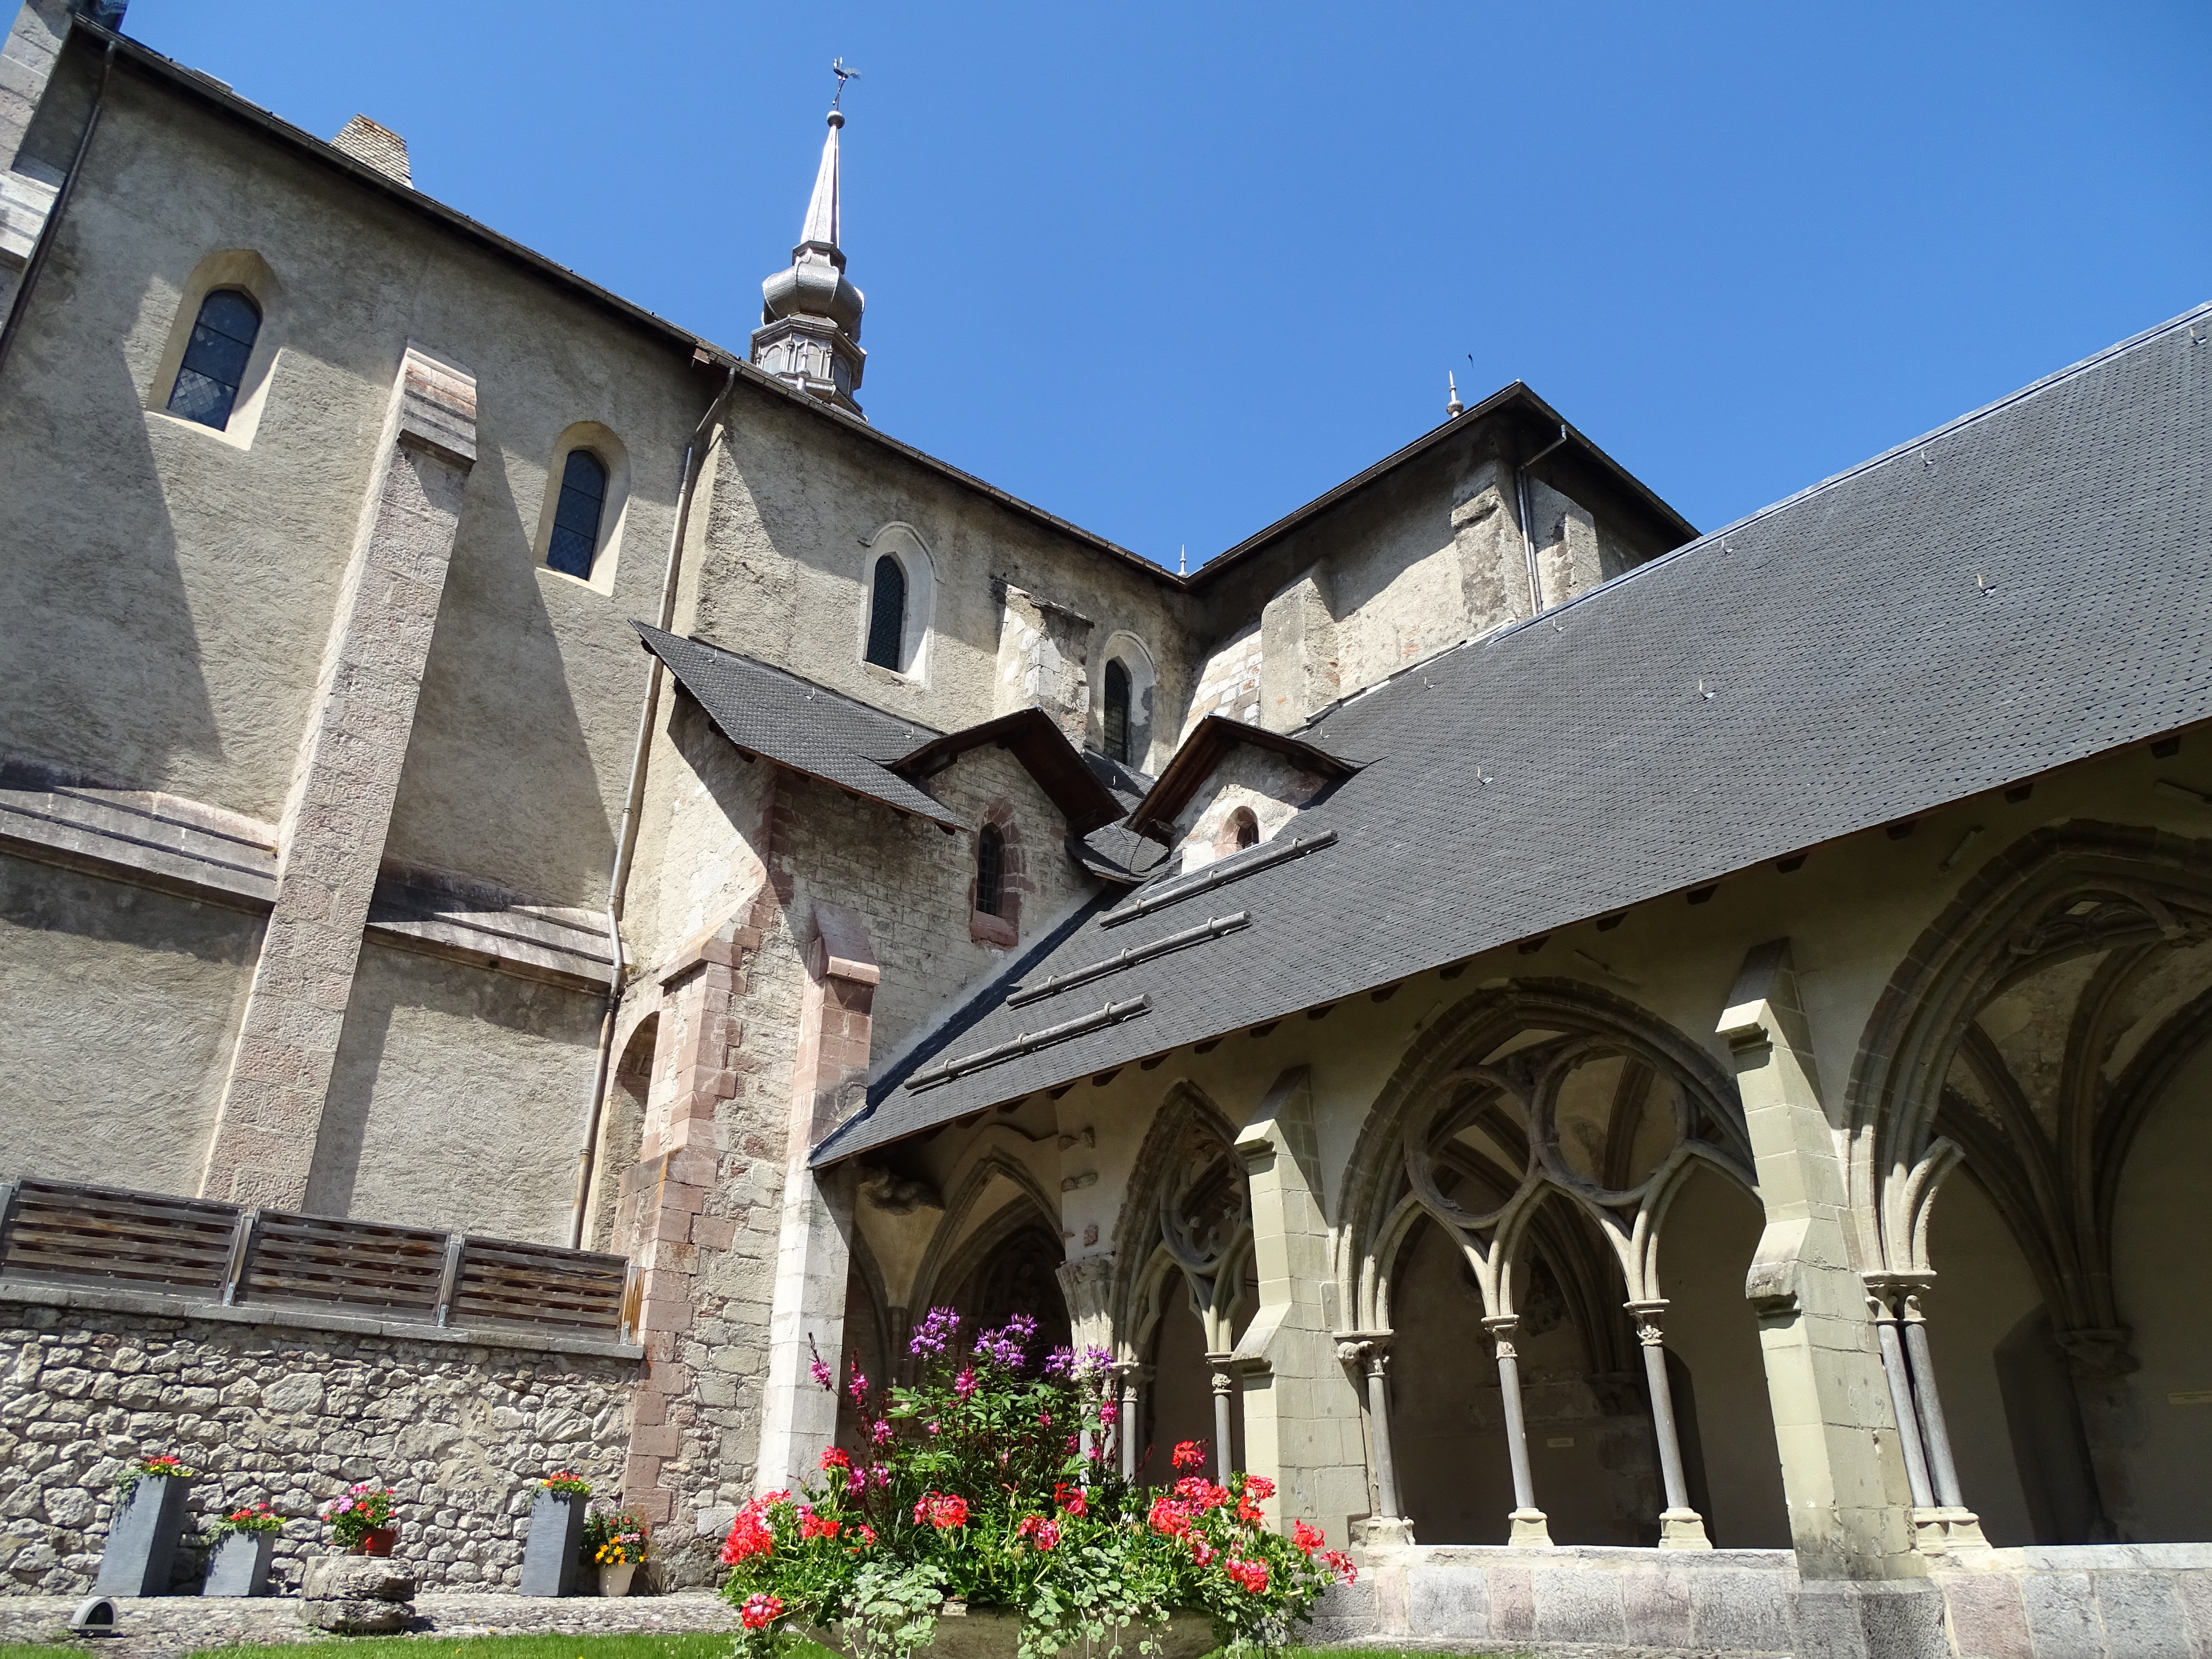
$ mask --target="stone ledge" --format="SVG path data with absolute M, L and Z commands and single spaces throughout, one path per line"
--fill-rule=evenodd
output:
M 444 1344 L 642 1360 L 643 1347 L 603 1340 L 524 1329 L 487 1327 L 440 1327 L 428 1322 L 390 1320 L 262 1304 L 231 1305 L 148 1292 L 0 1279 L 0 1304 L 34 1305 L 180 1320 L 191 1320 Z
M 636 1595 L 618 1600 L 584 1597 L 541 1600 L 496 1594 L 424 1593 L 416 1598 L 414 1632 L 454 1637 L 545 1632 L 560 1634 L 720 1632 L 736 1629 L 735 1611 L 711 1592 L 683 1592 L 658 1596 Z M 216 1646 L 329 1641 L 329 1635 L 302 1624 L 297 1597 L 240 1599 L 173 1596 L 161 1598 L 116 1598 L 119 1634 L 98 1643 L 97 1651 L 111 1659 L 165 1659 Z M 0 1595 L 0 1642 L 33 1642 L 57 1639 L 81 1597 Z

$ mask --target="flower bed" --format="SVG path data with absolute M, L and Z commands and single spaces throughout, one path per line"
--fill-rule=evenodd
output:
M 1279 1650 L 1331 1583 L 1352 1575 L 1351 1562 L 1302 1521 L 1287 1537 L 1266 1527 L 1261 1505 L 1274 1490 L 1264 1478 L 1235 1473 L 1224 1486 L 1203 1477 L 1203 1449 L 1186 1442 L 1175 1458 L 1182 1476 L 1166 1492 L 1127 1486 L 1109 1468 L 1115 1409 L 1106 1395 L 1106 1355 L 1060 1349 L 1034 1362 L 1035 1323 L 1024 1316 L 963 1342 L 957 1314 L 937 1309 L 909 1345 L 921 1374 L 914 1386 L 877 1389 L 855 1368 L 846 1386 L 866 1426 L 859 1449 L 830 1448 L 813 1483 L 758 1498 L 736 1516 L 721 1554 L 732 1571 L 723 1593 L 740 1612 L 739 1654 L 765 1659 L 777 1635 L 798 1627 L 833 1635 L 862 1659 L 904 1659 L 934 1638 L 942 1613 L 1002 1609 L 1018 1617 L 1021 1659 L 1037 1659 L 1079 1642 L 1109 1653 L 1125 1642 L 1149 1646 L 1176 1613 L 1203 1612 L 1224 1644 Z M 837 1380 L 817 1356 L 814 1376 L 826 1389 Z

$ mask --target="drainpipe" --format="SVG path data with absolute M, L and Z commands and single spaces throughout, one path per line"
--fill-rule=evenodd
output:
M 621 929 L 626 884 L 634 855 L 638 805 L 641 797 L 662 669 L 659 657 L 651 657 L 607 892 L 611 963 L 592 1083 L 580 1151 L 569 1232 L 569 1248 L 580 1249 L 594 1170 L 597 1141 L 611 1077 L 613 1038 L 627 968 Z M 678 511 L 665 562 L 657 626 L 665 632 L 672 623 L 681 555 L 698 478 L 693 465 L 701 435 L 725 405 L 738 374 L 733 361 L 722 386 L 688 442 L 680 473 Z
M 0 325 L 0 370 L 3 368 L 28 312 L 30 297 L 42 271 L 77 180 L 104 107 L 104 100 L 116 51 L 116 40 L 111 37 L 107 42 L 88 116 L 67 173 L 47 213 L 10 307 L 4 325 Z
M 1568 441 L 1568 428 L 1562 422 L 1557 438 L 1545 448 L 1518 465 L 1516 471 L 1516 498 L 1528 585 L 1532 618 L 1543 610 L 1540 574 L 1530 525 L 1532 512 L 1528 468 Z

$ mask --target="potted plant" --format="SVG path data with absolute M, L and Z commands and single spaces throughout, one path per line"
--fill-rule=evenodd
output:
M 1115 1411 L 1105 1395 L 1106 1354 L 1058 1350 L 1034 1363 L 1035 1322 L 1024 1316 L 963 1342 L 957 1313 L 934 1309 L 911 1340 L 919 1380 L 878 1394 L 854 1366 L 847 1387 L 865 1425 L 858 1449 L 829 1448 L 816 1481 L 760 1497 L 738 1511 L 720 1557 L 732 1569 L 721 1593 L 738 1608 L 739 1659 L 769 1659 L 780 1634 L 804 1634 L 865 1659 L 908 1659 L 924 1644 L 964 1659 L 1038 1659 L 1077 1644 L 1103 1655 L 1142 1643 L 1156 1659 L 1194 1659 L 1218 1644 L 1279 1650 L 1331 1583 L 1352 1577 L 1352 1564 L 1304 1521 L 1287 1536 L 1267 1529 L 1261 1505 L 1275 1489 L 1265 1478 L 1237 1473 L 1224 1486 L 1205 1479 L 1202 1447 L 1178 1447 L 1176 1484 L 1158 1492 L 1121 1482 L 1107 1461 Z M 825 1389 L 836 1379 L 817 1355 L 813 1374 Z
M 574 1595 L 587 1505 L 592 1489 L 587 1481 L 563 1469 L 539 1480 L 532 1510 L 519 1594 L 528 1596 L 561 1597 Z
M 185 1466 L 178 1456 L 165 1454 L 143 1457 L 127 1466 L 115 1485 L 110 1528 L 94 1587 L 96 1595 L 146 1596 L 167 1594 L 190 1486 L 200 1472 Z
M 202 1593 L 204 1596 L 249 1597 L 264 1595 L 276 1540 L 283 1522 L 266 1502 L 246 1505 L 220 1518 L 210 1531 L 212 1548 Z
M 398 1528 L 393 1522 L 394 1494 L 372 1480 L 357 1483 L 319 1508 L 319 1514 L 331 1527 L 333 1538 L 347 1554 L 389 1558 L 398 1539 Z
M 649 1536 L 643 1518 L 628 1510 L 593 1510 L 586 1519 L 582 1545 L 586 1560 L 595 1570 L 599 1595 L 603 1597 L 628 1596 L 636 1569 L 649 1553 Z

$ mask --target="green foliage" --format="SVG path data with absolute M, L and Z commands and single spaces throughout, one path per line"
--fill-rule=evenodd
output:
M 186 1480 L 198 1480 L 200 1472 L 186 1466 L 174 1455 L 164 1454 L 143 1456 L 125 1468 L 114 1486 L 114 1502 L 118 1510 L 127 1504 L 139 1480 L 149 1477 L 166 1477 Z
M 1019 1618 L 1021 1659 L 1038 1659 L 1078 1644 L 1108 1659 L 1128 1643 L 1146 1652 L 1172 1612 L 1204 1612 L 1224 1644 L 1280 1650 L 1327 1587 L 1352 1565 L 1301 1522 L 1291 1538 L 1267 1529 L 1262 1510 L 1273 1485 L 1241 1473 L 1218 1486 L 1196 1472 L 1203 1449 L 1188 1443 L 1177 1449 L 1183 1477 L 1164 1492 L 1127 1486 L 1110 1473 L 1105 1455 L 1115 1428 L 1103 1352 L 1029 1358 L 1036 1327 L 1024 1316 L 963 1345 L 955 1314 L 938 1309 L 915 1334 L 911 1347 L 921 1373 L 915 1385 L 878 1392 L 855 1370 L 847 1387 L 865 1423 L 860 1449 L 830 1448 L 816 1481 L 756 1499 L 737 1516 L 721 1556 L 732 1571 L 722 1593 L 740 1612 L 739 1659 L 769 1659 L 779 1638 L 801 1630 L 836 1636 L 860 1659 L 907 1659 L 930 1638 L 946 1600 Z M 826 1389 L 836 1380 L 817 1358 L 814 1374 Z

